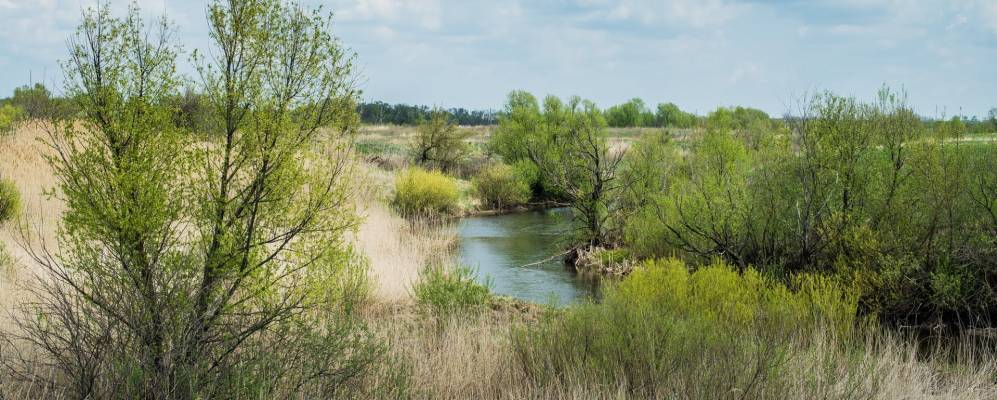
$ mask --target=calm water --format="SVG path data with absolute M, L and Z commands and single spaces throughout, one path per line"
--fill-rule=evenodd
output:
M 490 283 L 493 293 L 511 296 L 533 302 L 566 304 L 593 295 L 595 290 L 592 282 L 577 278 L 575 274 L 566 268 L 560 259 L 538 265 L 526 267 L 521 266 L 543 260 L 561 252 L 564 247 L 564 237 L 569 232 L 570 212 L 566 208 L 492 216 L 472 217 L 461 220 L 459 230 L 461 262 L 475 268 L 479 281 Z

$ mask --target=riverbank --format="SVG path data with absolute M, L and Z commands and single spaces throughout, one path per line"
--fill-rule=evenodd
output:
M 566 207 L 570 204 L 552 201 L 548 201 L 544 202 L 534 203 L 519 206 L 497 209 L 484 209 L 474 208 L 466 210 L 462 210 L 459 216 L 464 218 L 469 217 L 492 216 L 496 216 L 533 211 L 540 211 Z

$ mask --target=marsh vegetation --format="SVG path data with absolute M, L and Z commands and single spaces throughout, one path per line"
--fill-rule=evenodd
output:
M 882 88 L 872 103 L 824 92 L 803 97 L 782 119 L 745 107 L 719 108 L 701 117 L 667 102 L 652 110 L 639 98 L 602 110 L 592 101 L 512 91 L 502 111 L 490 113 L 360 103 L 353 53 L 333 35 L 330 15 L 279 0 L 212 1 L 206 9 L 212 48 L 189 55 L 195 76 L 178 74 L 182 46 L 167 20 L 147 22 L 137 8 L 116 17 L 105 3 L 87 11 L 70 43 L 63 94 L 56 97 L 43 86 L 23 87 L 0 104 L 0 260 L 6 312 L 0 333 L 0 394 L 5 398 L 808 398 L 997 398 L 997 355 L 993 333 L 997 314 L 997 122 L 919 116 L 903 94 Z M 598 297 L 577 276 L 600 276 Z M 401 125 L 363 125 L 362 121 L 412 123 Z

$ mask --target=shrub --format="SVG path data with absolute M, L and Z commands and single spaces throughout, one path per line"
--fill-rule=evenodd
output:
M 742 274 L 723 264 L 710 265 L 691 273 L 680 260 L 648 261 L 617 285 L 607 288 L 603 303 L 582 305 L 514 333 L 514 348 L 530 379 L 542 387 L 564 386 L 574 382 L 590 382 L 597 387 L 619 387 L 632 397 L 649 398 L 667 397 L 713 398 L 719 393 L 737 393 L 745 398 L 769 397 L 759 391 L 777 388 L 794 345 L 807 340 L 814 331 L 823 331 L 836 338 L 852 337 L 856 308 L 856 296 L 827 278 L 801 276 L 794 290 L 766 278 L 751 269 Z
M 417 132 L 411 145 L 414 159 L 418 164 L 449 171 L 456 168 L 468 158 L 471 149 L 467 140 L 472 132 L 460 129 L 452 120 L 451 116 L 445 111 L 437 109 L 430 112 L 430 118 L 420 121 Z
M 21 205 L 20 195 L 17 188 L 12 181 L 0 178 L 0 224 L 11 219 L 16 216 L 20 209 Z
M 0 107 L 0 135 L 8 134 L 12 132 L 24 114 L 21 108 L 10 104 L 5 104 Z
M 498 209 L 502 209 L 524 204 L 530 199 L 531 191 L 528 178 L 518 174 L 514 168 L 505 164 L 494 164 L 482 170 L 472 181 L 474 193 L 480 200 L 483 206 Z
M 474 281 L 474 273 L 470 268 L 463 266 L 448 268 L 437 265 L 433 265 L 421 270 L 419 278 L 413 287 L 414 296 L 418 304 L 438 316 L 443 316 L 478 310 L 484 306 L 489 297 L 489 288 Z
M 456 181 L 440 172 L 424 170 L 420 168 L 414 167 L 401 172 L 396 178 L 394 204 L 401 213 L 406 216 L 428 215 L 452 212 L 457 208 L 459 199 L 459 191 Z

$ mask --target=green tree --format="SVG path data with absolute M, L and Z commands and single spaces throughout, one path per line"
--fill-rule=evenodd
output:
M 557 144 L 567 122 L 570 111 L 560 99 L 554 96 L 544 97 L 542 110 L 534 96 L 521 90 L 510 93 L 508 102 L 499 119 L 499 127 L 489 141 L 489 149 L 501 156 L 506 163 L 517 166 L 526 177 L 536 177 L 530 183 L 534 195 L 539 198 L 563 200 L 563 196 L 556 184 L 547 180 L 553 175 L 539 174 L 540 159 L 544 159 L 549 168 L 559 165 L 557 161 L 562 153 Z M 531 169 L 534 173 L 524 173 Z
M 514 91 L 509 93 L 506 105 L 499 118 L 499 125 L 489 142 L 489 147 L 491 151 L 499 155 L 508 163 L 512 164 L 525 159 L 529 159 L 528 142 L 534 137 L 542 136 L 540 120 L 542 116 L 538 100 L 531 94 L 524 91 Z
M 467 158 L 470 150 L 467 140 L 472 133 L 461 129 L 452 121 L 449 113 L 440 109 L 435 109 L 430 114 L 429 118 L 421 121 L 411 146 L 415 161 L 419 164 L 440 169 L 444 171 L 451 171 Z
M 605 113 L 605 117 L 609 126 L 614 127 L 635 127 L 650 126 L 654 121 L 654 116 L 642 100 L 638 98 L 634 98 L 622 104 L 610 107 Z
M 51 93 L 42 83 L 36 83 L 32 86 L 23 86 L 15 88 L 11 102 L 22 109 L 25 113 L 27 118 L 35 119 L 47 116 L 51 105 Z
M 693 114 L 684 112 L 678 106 L 673 103 L 668 103 L 664 104 L 659 104 L 655 116 L 655 125 L 659 127 L 691 128 L 695 126 L 697 117 Z
M 176 46 L 169 40 L 172 30 L 165 21 L 148 30 L 134 6 L 125 19 L 112 18 L 105 3 L 86 12 L 77 34 L 70 42 L 66 90 L 85 113 L 82 121 L 59 123 L 49 139 L 55 155 L 49 159 L 59 179 L 59 196 L 65 201 L 59 253 L 36 252 L 35 257 L 52 278 L 39 282 L 38 302 L 27 306 L 14 337 L 23 345 L 4 347 L 42 353 L 59 375 L 54 392 L 81 398 L 185 398 L 288 397 L 298 392 L 330 397 L 345 390 L 344 383 L 361 374 L 380 350 L 355 324 L 333 312 L 349 290 L 333 292 L 333 284 L 353 263 L 344 233 L 357 224 L 346 189 L 347 160 L 329 147 L 356 130 L 355 91 L 352 86 L 352 58 L 333 37 L 326 17 L 276 0 L 213 1 L 208 7 L 212 58 L 196 57 L 203 91 L 210 100 L 218 143 L 194 143 L 175 129 L 170 99 L 177 95 Z M 12 370 L 24 374 L 49 372 L 30 364 Z
M 590 246 L 609 245 L 613 235 L 611 222 L 617 219 L 620 210 L 617 198 L 630 183 L 618 172 L 625 152 L 610 150 L 607 141 L 606 123 L 601 111 L 591 102 L 574 98 L 559 111 L 548 110 L 544 116 L 556 115 L 563 118 L 563 122 L 550 129 L 545 141 L 533 141 L 529 148 L 530 156 L 538 166 L 543 180 L 566 199 L 571 207 L 580 230 L 579 239 Z

